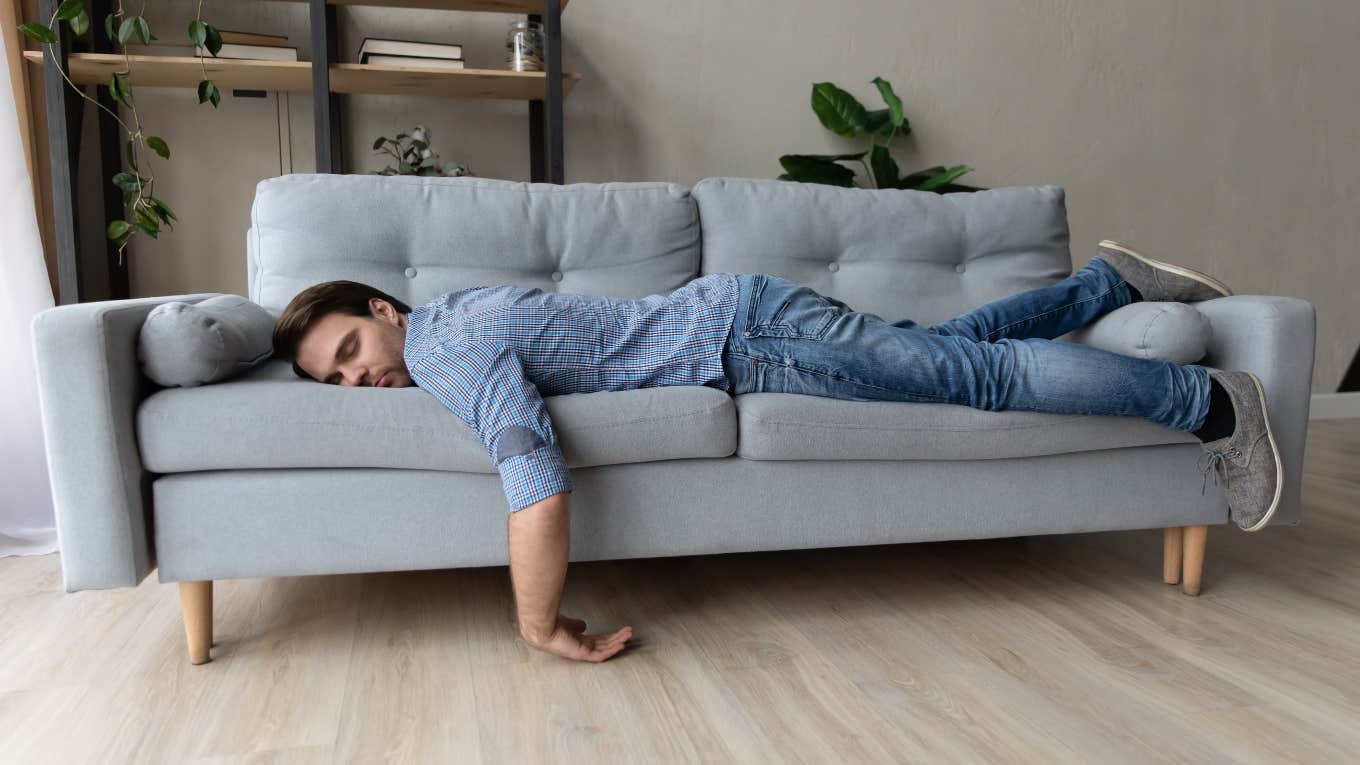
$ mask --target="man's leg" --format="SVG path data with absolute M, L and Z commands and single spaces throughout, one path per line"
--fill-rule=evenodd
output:
M 1106 313 L 1133 302 L 1135 297 L 1129 286 L 1116 270 L 1102 259 L 1096 258 L 1068 278 L 1048 286 L 1016 294 L 985 304 L 957 317 L 923 329 L 931 333 L 954 336 L 981 342 L 991 342 L 1006 338 L 1020 339 L 1033 338 L 1053 339 L 1088 324 Z M 895 321 L 894 326 L 915 327 L 915 321 Z
M 989 317 L 1003 320 L 979 334 L 994 336 L 995 342 L 979 341 L 963 334 L 945 334 L 851 310 L 804 286 L 776 278 L 767 279 L 748 327 L 743 319 L 729 349 L 742 368 L 750 391 L 802 393 L 854 400 L 892 400 L 954 403 L 987 410 L 1022 409 L 1047 412 L 1139 416 L 1179 430 L 1196 430 L 1202 425 L 1209 406 L 1211 388 L 1207 368 L 1119 355 L 1084 345 L 1037 338 L 1003 337 L 1025 325 L 1060 334 L 1113 305 L 1127 303 L 1127 294 L 1105 264 L 1097 263 L 1049 294 L 1065 294 L 1074 299 L 1057 298 L 1043 310 L 1035 310 L 1042 298 L 997 301 L 1020 308 L 978 313 L 974 324 L 980 331 Z

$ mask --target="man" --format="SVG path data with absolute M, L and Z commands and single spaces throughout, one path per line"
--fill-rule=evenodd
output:
M 584 634 L 585 622 L 558 613 L 567 565 L 571 479 L 540 396 L 670 385 L 709 385 L 736 395 L 761 390 L 860 400 L 943 402 L 996 411 L 1007 409 L 1142 417 L 1175 429 L 1192 431 L 1204 444 L 1200 471 L 1222 477 L 1233 521 L 1249 532 L 1263 527 L 1279 505 L 1283 471 L 1267 418 L 1263 387 L 1254 375 L 1131 357 L 1054 339 L 1117 308 L 1139 300 L 1192 302 L 1230 295 L 1228 287 L 1200 272 L 1148 258 L 1117 242 L 1103 241 L 1098 256 L 1072 276 L 1053 285 L 1001 299 L 935 326 L 923 327 L 908 319 L 890 323 L 775 275 L 714 273 L 696 279 L 670 294 L 627 300 L 508 286 L 480 286 L 447 293 L 415 309 L 369 286 L 347 281 L 320 283 L 296 295 L 279 318 L 274 333 L 275 355 L 291 360 L 298 376 L 343 386 L 423 387 L 474 429 L 496 465 L 511 509 L 508 520 L 510 570 L 521 636 L 536 648 L 575 660 L 602 661 L 621 651 L 632 635 L 630 625 L 610 634 Z

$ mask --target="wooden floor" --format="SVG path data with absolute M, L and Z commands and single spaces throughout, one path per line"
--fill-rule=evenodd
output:
M 577 664 L 530 650 L 514 636 L 507 568 L 223 581 L 216 583 L 214 660 L 198 667 L 188 664 L 177 587 L 149 577 L 139 588 L 63 594 L 57 555 L 0 559 L 0 759 L 6 763 L 655 762 L 1253 762 L 1354 763 L 1360 742 L 1360 420 L 1313 422 L 1306 466 L 1304 525 L 1244 533 L 1231 526 L 1211 527 L 1200 597 L 1161 583 L 1161 530 L 571 564 L 563 611 L 588 619 L 591 632 L 632 623 L 639 643 L 603 665 Z

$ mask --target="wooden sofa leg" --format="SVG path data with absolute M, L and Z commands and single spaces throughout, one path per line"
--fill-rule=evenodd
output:
M 179 585 L 182 614 L 187 639 L 190 662 L 196 666 L 210 661 L 209 650 L 212 643 L 212 580 L 204 581 L 181 581 Z
M 1169 527 L 1164 529 L 1164 570 L 1163 579 L 1164 583 L 1173 585 L 1180 583 L 1182 570 L 1182 555 L 1183 527 Z
M 1182 590 L 1185 594 L 1194 596 L 1200 594 L 1201 579 L 1207 536 L 1207 525 L 1184 527 L 1183 572 Z

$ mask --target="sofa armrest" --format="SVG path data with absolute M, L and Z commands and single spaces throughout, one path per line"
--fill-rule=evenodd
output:
M 154 567 L 154 553 L 148 533 L 150 526 L 150 475 L 143 469 L 134 429 L 136 406 L 156 386 L 141 374 L 137 353 L 138 336 L 145 317 L 158 305 L 174 301 L 196 303 L 217 293 L 70 304 L 38 312 L 31 323 L 40 405 L 66 592 L 138 585 Z
M 1212 336 L 1203 365 L 1222 370 L 1246 370 L 1255 373 L 1265 386 L 1270 424 L 1283 462 L 1285 480 L 1280 505 L 1271 521 L 1272 525 L 1301 523 L 1301 478 L 1309 413 L 1315 347 L 1316 317 L 1314 305 L 1302 299 L 1273 296 L 1239 295 L 1199 302 L 1193 304 L 1212 324 Z

